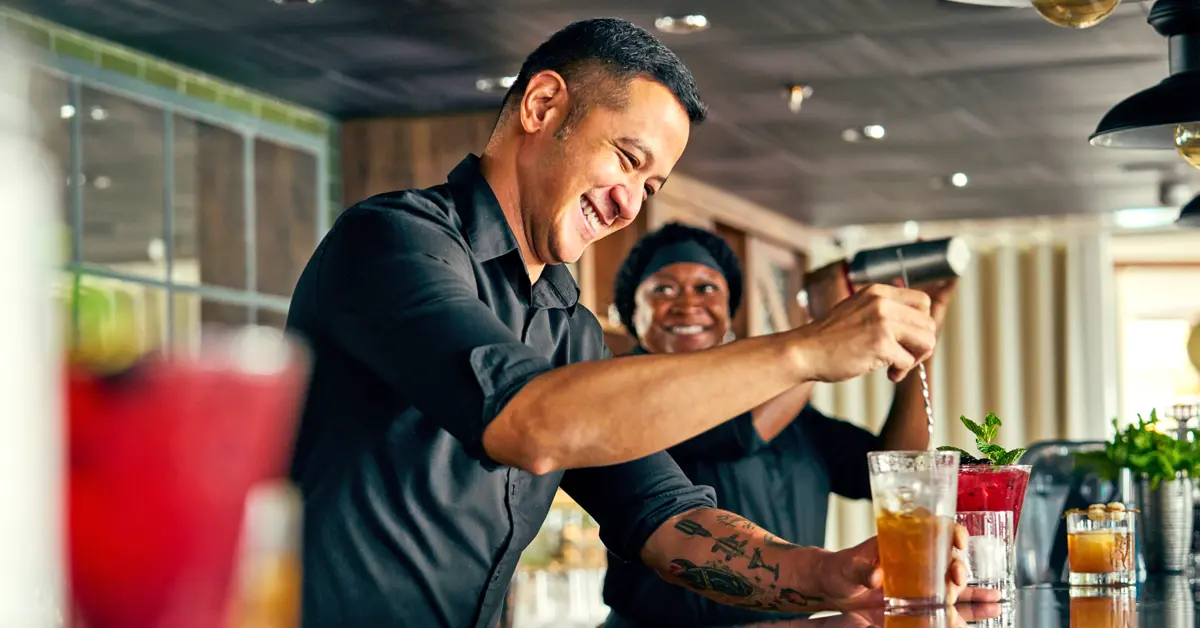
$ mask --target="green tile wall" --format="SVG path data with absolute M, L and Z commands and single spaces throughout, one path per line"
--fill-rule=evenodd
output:
M 165 88 L 279 125 L 290 127 L 315 136 L 326 136 L 329 147 L 329 187 L 327 199 L 337 212 L 341 209 L 338 123 L 324 114 L 300 107 L 144 54 L 12 9 L 0 7 L 0 28 L 43 50 L 84 61 L 104 69 L 126 75 L 156 86 Z

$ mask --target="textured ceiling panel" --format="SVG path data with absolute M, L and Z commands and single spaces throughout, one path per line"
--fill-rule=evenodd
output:
M 1126 0 L 1111 19 L 1085 32 L 1055 28 L 1030 10 L 975 7 L 941 0 L 446 0 L 325 0 L 314 5 L 278 5 L 268 0 L 19 0 L 18 5 L 44 17 L 341 117 L 419 114 L 495 109 L 502 95 L 476 91 L 475 80 L 514 74 L 532 48 L 569 21 L 596 16 L 620 16 L 651 29 L 656 16 L 703 12 L 713 26 L 689 35 L 659 34 L 690 66 L 712 111 L 712 122 L 695 130 L 679 169 L 791 216 L 823 226 L 887 220 L 964 218 L 1111 211 L 1125 206 L 1154 204 L 1164 170 L 1200 188 L 1196 171 L 1175 169 L 1179 161 L 1172 151 L 1114 151 L 1090 147 L 1085 139 L 1110 106 L 1166 77 L 1166 43 L 1144 23 L 1148 4 Z M 888 132 L 882 141 L 845 142 L 844 130 L 870 124 L 883 124 Z M 785 86 L 794 82 L 809 84 L 815 92 L 797 114 L 788 110 Z M 969 174 L 972 183 L 963 190 L 937 183 L 958 170 Z

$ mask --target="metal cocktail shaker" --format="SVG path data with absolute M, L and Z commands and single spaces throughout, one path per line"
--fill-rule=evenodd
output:
M 805 288 L 797 292 L 796 299 L 801 307 L 807 309 L 812 317 L 821 319 L 840 297 L 830 297 L 829 282 L 842 283 L 850 294 L 872 283 L 903 284 L 902 259 L 910 287 L 915 287 L 934 282 L 948 280 L 961 276 L 970 263 L 971 251 L 965 241 L 959 238 L 945 238 L 937 240 L 911 242 L 860 251 L 850 259 L 832 263 L 805 275 Z
M 853 289 L 875 283 L 894 284 L 902 278 L 901 255 L 909 284 L 913 286 L 952 279 L 961 276 L 970 263 L 971 250 L 964 240 L 952 237 L 938 240 L 912 242 L 861 251 L 854 255 L 846 264 L 846 277 Z

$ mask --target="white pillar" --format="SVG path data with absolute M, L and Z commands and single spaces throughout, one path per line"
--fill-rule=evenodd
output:
M 991 371 L 996 374 L 996 381 L 986 383 L 995 390 L 991 396 L 995 405 L 984 412 L 995 412 L 1004 422 L 998 438 L 999 443 L 1007 448 L 1026 446 L 1028 442 L 1022 410 L 1022 382 L 1021 371 L 1024 360 L 1021 339 L 1021 292 L 1019 288 L 1019 261 L 1016 247 L 1007 243 L 997 248 L 994 254 L 995 308 L 993 314 L 996 324 L 991 331 L 995 336 L 993 345 L 999 349 L 984 358 L 994 361 Z
M 4 307 L 0 307 L 0 345 L 4 351 L 0 368 L 0 590 L 0 626 L 55 626 L 53 614 L 62 608 L 60 529 L 62 421 L 59 404 L 57 321 L 51 306 L 52 267 L 59 259 L 50 248 L 57 234 L 52 221 L 61 181 L 50 181 L 46 154 L 33 132 L 37 123 L 30 108 L 28 68 L 13 39 L 0 32 L 0 165 L 0 188 L 3 192 L 5 224 L 0 231 L 0 294 L 4 295 Z
M 1074 439 L 1100 439 L 1108 436 L 1110 420 L 1117 415 L 1117 364 L 1114 271 L 1110 234 L 1098 230 L 1073 236 L 1069 241 L 1067 255 L 1067 285 L 1068 389 L 1067 436 Z

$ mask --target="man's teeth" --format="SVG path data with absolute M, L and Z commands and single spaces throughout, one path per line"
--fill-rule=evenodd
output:
M 587 199 L 582 199 L 581 205 L 585 218 L 593 232 L 598 233 L 602 230 L 603 224 L 597 210 Z
M 668 328 L 671 333 L 678 335 L 693 335 L 702 333 L 705 329 L 699 325 L 689 325 L 687 326 L 673 326 Z

